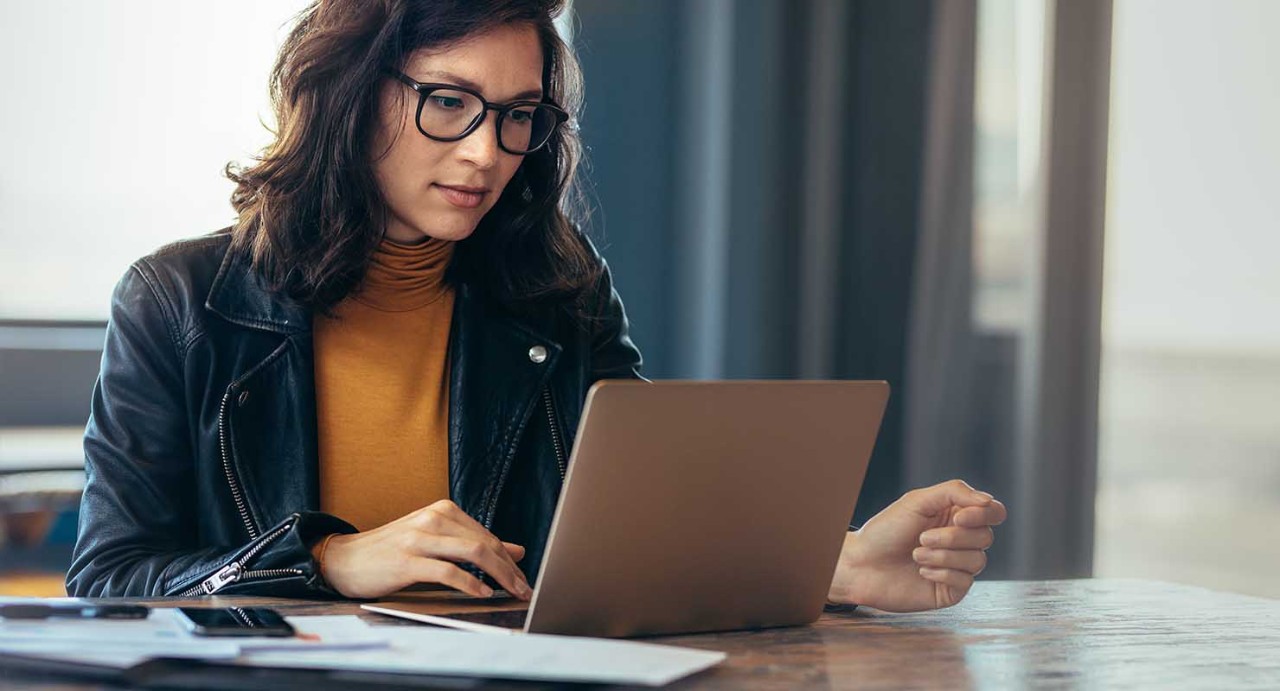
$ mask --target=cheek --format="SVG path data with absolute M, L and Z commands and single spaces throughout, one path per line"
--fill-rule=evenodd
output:
M 380 189 L 388 202 L 394 205 L 399 200 L 406 200 L 425 192 L 430 181 L 439 157 L 437 153 L 413 140 L 405 141 L 411 133 L 405 133 L 391 149 L 386 156 L 375 164 L 375 173 Z
M 411 143 L 410 136 L 414 131 L 408 122 L 404 104 L 384 90 L 380 111 L 380 120 L 373 144 L 373 152 L 376 157 L 371 167 L 383 198 L 391 202 L 398 194 L 398 190 L 405 178 L 408 149 Z

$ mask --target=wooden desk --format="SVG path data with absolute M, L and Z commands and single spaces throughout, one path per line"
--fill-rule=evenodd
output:
M 810 627 L 655 639 L 659 642 L 726 651 L 731 656 L 719 667 L 670 686 L 676 689 L 798 689 L 807 688 L 910 689 L 1127 688 L 1280 688 L 1280 601 L 1227 594 L 1191 587 L 1137 580 L 1085 580 L 1046 582 L 980 582 L 967 600 L 952 610 L 910 615 L 891 615 L 862 610 L 849 614 L 828 614 Z M 270 605 L 291 614 L 362 613 L 354 604 L 215 597 L 200 602 L 211 605 L 244 604 Z M 415 625 L 363 612 L 362 617 L 376 624 Z M 24 681 L 0 671 L 0 683 Z M 83 688 L 61 682 L 59 688 Z

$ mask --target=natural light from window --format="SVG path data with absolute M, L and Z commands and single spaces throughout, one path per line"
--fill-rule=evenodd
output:
M 5 107 L 0 110 L 0 248 L 0 319 L 45 320 L 106 320 L 111 289 L 132 261 L 165 243 L 226 227 L 234 218 L 228 199 L 233 186 L 220 173 L 230 160 L 244 161 L 270 139 L 259 118 L 268 119 L 267 77 L 287 23 L 306 3 L 302 0 L 221 0 L 211 3 L 140 0 L 113 2 L 51 1 L 6 4 L 0 38 L 9 55 L 2 70 Z

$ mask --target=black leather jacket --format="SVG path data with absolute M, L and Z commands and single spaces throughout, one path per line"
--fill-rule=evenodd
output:
M 309 548 L 323 534 L 355 531 L 344 521 L 318 511 L 317 448 L 311 319 L 305 310 L 264 290 L 242 253 L 230 252 L 226 231 L 170 245 L 135 263 L 117 286 L 84 443 L 87 475 L 73 560 L 66 579 L 72 596 L 163 596 L 229 593 L 300 597 L 335 596 L 320 577 Z M 457 287 L 450 346 L 449 477 L 451 500 L 501 538 L 527 547 L 521 566 L 532 580 L 538 569 L 586 390 L 599 378 L 639 378 L 640 355 L 627 335 L 627 321 L 606 269 L 591 302 L 594 319 L 578 323 L 561 310 L 516 318 L 464 280 Z

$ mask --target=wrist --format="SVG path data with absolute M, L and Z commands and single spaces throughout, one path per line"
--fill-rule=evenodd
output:
M 311 557 L 315 559 L 315 572 L 321 586 L 347 598 L 354 598 L 352 592 L 348 592 L 349 586 L 349 576 L 344 570 L 343 546 L 351 540 L 352 535 L 332 531 L 332 534 L 326 535 L 311 545 Z
M 326 554 L 331 540 L 339 534 L 332 533 L 325 536 L 314 544 L 311 551 L 317 565 L 317 569 L 323 574 Z
M 857 530 L 846 533 L 831 586 L 828 593 L 827 600 L 829 605 L 855 605 L 863 602 L 862 595 L 859 588 L 858 577 L 861 570 L 858 551 L 860 534 Z

